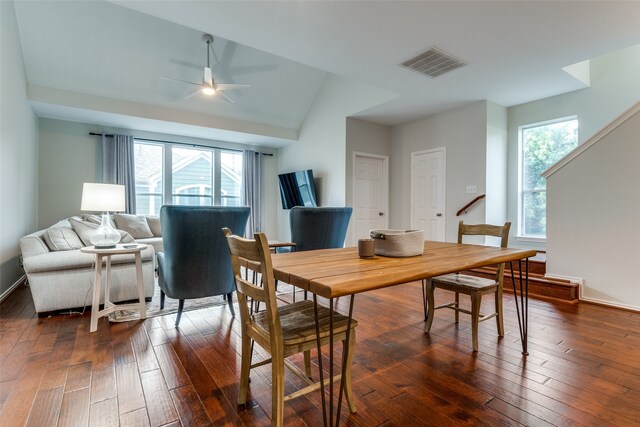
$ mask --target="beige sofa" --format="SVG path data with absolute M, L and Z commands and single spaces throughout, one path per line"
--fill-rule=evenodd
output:
M 90 245 L 87 240 L 88 232 L 97 226 L 100 218 L 94 215 L 84 215 L 80 217 L 72 217 L 61 221 L 49 228 L 24 236 L 20 241 L 23 265 L 31 291 L 36 311 L 40 314 L 55 311 L 73 309 L 82 309 L 91 305 L 95 267 L 95 255 L 82 253 L 79 248 Z M 155 271 L 156 266 L 155 255 L 156 251 L 162 251 L 161 229 L 158 217 L 149 217 L 147 228 L 140 230 L 140 225 L 147 221 L 147 216 L 117 215 L 112 217 L 116 226 L 121 232 L 123 243 L 134 241 L 150 245 L 141 252 L 145 297 L 150 298 L 154 295 Z M 135 259 L 133 254 L 112 256 L 110 300 L 116 302 L 137 299 L 137 288 L 135 284 Z M 104 302 L 104 293 L 99 301 Z

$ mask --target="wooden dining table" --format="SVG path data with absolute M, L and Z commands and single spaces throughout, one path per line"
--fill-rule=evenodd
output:
M 379 256 L 371 258 L 359 258 L 356 247 L 295 252 L 271 255 L 275 279 L 312 292 L 315 310 L 317 314 L 318 297 L 328 298 L 330 307 L 334 308 L 334 298 L 350 296 L 349 309 L 349 323 L 352 318 L 355 294 L 426 279 L 445 274 L 505 263 L 509 263 L 511 267 L 511 277 L 515 296 L 523 355 L 527 355 L 528 295 L 528 258 L 535 256 L 537 251 L 531 250 L 443 242 L 425 241 L 423 255 L 396 258 Z M 329 360 L 329 403 L 327 412 L 324 391 L 322 395 L 323 415 L 324 425 L 333 426 L 333 343 L 330 339 Z M 317 329 L 318 360 L 320 375 L 320 384 L 324 383 L 319 329 Z M 336 412 L 335 425 L 339 424 L 343 387 L 341 380 Z M 517 280 L 514 273 L 513 262 L 519 262 L 519 272 Z M 350 325 L 347 326 L 346 347 L 350 338 Z M 342 366 L 342 375 L 346 367 L 343 357 Z M 330 329 L 334 325 L 330 317 Z M 525 265 L 524 274 L 522 268 L 523 260 Z

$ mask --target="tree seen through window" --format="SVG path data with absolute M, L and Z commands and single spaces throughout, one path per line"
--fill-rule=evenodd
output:
M 521 170 L 520 235 L 527 237 L 546 237 L 546 179 L 540 175 L 578 145 L 578 119 L 572 119 L 521 128 Z

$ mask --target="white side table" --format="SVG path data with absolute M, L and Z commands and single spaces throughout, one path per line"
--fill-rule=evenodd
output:
M 96 248 L 93 246 L 82 248 L 82 252 L 96 254 L 95 269 L 95 274 L 91 315 L 90 332 L 95 332 L 97 328 L 98 319 L 115 311 L 130 309 L 140 309 L 140 319 L 146 319 L 146 310 L 142 272 L 141 251 L 147 248 L 147 244 L 138 244 L 134 247 L 124 247 L 120 243 L 114 248 L 104 249 Z M 111 262 L 111 256 L 120 254 L 135 254 L 136 278 L 138 290 L 139 302 L 127 304 L 115 304 L 110 301 L 110 284 Z M 102 285 L 102 263 L 104 257 L 105 259 L 106 272 L 104 306 L 103 310 L 99 310 L 99 301 Z

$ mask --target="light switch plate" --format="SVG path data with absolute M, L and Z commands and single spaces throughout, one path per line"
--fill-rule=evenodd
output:
M 469 194 L 476 194 L 477 192 L 477 186 L 473 185 L 468 185 L 470 186 L 466 186 L 466 193 Z

